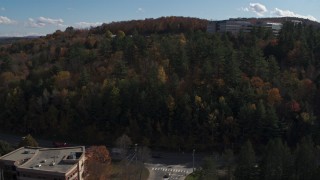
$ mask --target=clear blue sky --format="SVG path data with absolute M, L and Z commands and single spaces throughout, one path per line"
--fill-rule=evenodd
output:
M 71 26 L 79 28 L 83 28 L 116 21 L 151 18 L 155 18 L 163 16 L 184 16 L 220 20 L 235 17 L 268 17 L 291 16 L 304 17 L 313 20 L 320 21 L 320 0 L 262 0 L 258 1 L 244 0 L 0 0 L 0 36 L 13 36 L 42 35 L 53 32 L 58 29 L 64 30 L 66 27 Z

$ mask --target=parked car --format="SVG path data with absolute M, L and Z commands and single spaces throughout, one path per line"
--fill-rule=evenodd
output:
M 169 176 L 170 178 L 169 174 L 165 174 L 163 177 L 163 180 L 169 180 Z
M 54 147 L 66 147 L 69 145 L 65 142 L 60 142 L 54 141 L 53 144 Z

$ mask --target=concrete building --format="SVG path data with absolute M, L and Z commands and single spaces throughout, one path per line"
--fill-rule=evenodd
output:
M 263 23 L 259 23 L 258 25 L 265 28 L 271 29 L 274 35 L 277 36 L 278 36 L 280 31 L 282 28 L 282 23 L 265 22 L 264 22 Z
M 231 20 L 225 20 L 223 21 L 213 21 L 209 22 L 207 28 L 207 32 L 213 33 L 220 32 L 222 33 L 227 32 L 231 32 L 229 33 L 235 34 L 239 33 L 241 31 L 246 32 L 250 32 L 252 29 L 253 25 L 249 22 L 245 21 Z
M 235 35 L 241 32 L 247 33 L 251 32 L 254 27 L 260 27 L 269 28 L 272 30 L 273 34 L 277 36 L 282 28 L 282 24 L 280 23 L 266 22 L 254 22 L 254 23 L 241 19 L 228 19 L 230 20 L 216 21 L 210 21 L 207 26 L 207 32 L 212 33 L 223 33 L 227 32 L 231 33 Z
M 77 147 L 49 148 L 43 148 L 23 147 L 9 153 L 1 157 L 0 158 L 0 180 L 14 179 L 21 180 L 33 180 L 37 179 L 58 180 L 82 180 L 83 178 L 84 167 L 85 159 L 85 146 L 79 146 Z

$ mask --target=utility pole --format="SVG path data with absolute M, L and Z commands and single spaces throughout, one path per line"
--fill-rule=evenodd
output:
M 195 149 L 193 149 L 193 155 L 192 153 L 193 159 L 193 173 L 194 171 L 194 157 Z

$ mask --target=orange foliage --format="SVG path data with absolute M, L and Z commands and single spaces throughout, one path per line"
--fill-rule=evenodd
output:
M 277 104 L 281 102 L 282 98 L 281 96 L 278 88 L 273 88 L 269 90 L 268 91 L 268 97 L 267 99 L 269 104 L 272 105 Z
M 89 175 L 85 178 L 90 180 L 92 179 L 96 180 L 97 179 L 101 180 L 105 179 L 109 179 L 111 174 L 111 169 L 110 163 L 111 165 L 111 159 L 109 153 L 109 152 L 105 146 L 92 146 L 87 149 L 86 150 L 86 159 L 85 172 Z
M 253 76 L 255 77 L 252 77 L 251 81 L 250 81 L 252 86 L 256 88 L 262 88 L 264 85 L 264 81 L 259 77 Z
M 88 161 L 97 161 L 97 162 L 110 164 L 111 162 L 111 158 L 109 152 L 105 146 L 92 146 L 87 149 L 86 150 L 86 157 Z
M 4 72 L 2 73 L 1 73 L 0 77 L 0 81 L 2 84 L 3 85 L 7 85 L 11 82 L 17 79 L 13 73 L 11 72 Z

